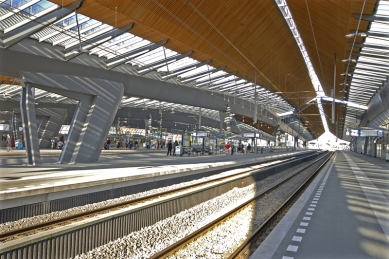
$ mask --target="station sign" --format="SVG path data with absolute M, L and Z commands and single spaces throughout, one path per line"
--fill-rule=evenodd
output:
M 359 136 L 362 137 L 383 137 L 384 135 L 384 134 L 383 130 L 367 129 L 360 129 Z
M 349 131 L 349 135 L 355 137 L 384 137 L 384 130 L 370 129 L 350 129 Z
M 208 132 L 194 132 L 190 135 L 197 137 L 208 137 Z

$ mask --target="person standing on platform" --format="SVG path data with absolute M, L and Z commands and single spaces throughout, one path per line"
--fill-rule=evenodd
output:
M 225 148 L 226 156 L 229 152 L 230 148 L 230 144 L 228 142 L 225 144 Z
M 7 152 L 12 152 L 12 140 L 9 134 L 7 134 L 6 144 L 7 146 Z
M 235 154 L 234 153 L 234 145 L 232 141 L 231 146 L 231 155 Z
M 52 149 L 56 149 L 57 143 L 56 142 L 56 138 L 53 136 L 51 140 L 51 145 Z
M 167 157 L 169 154 L 169 152 L 171 157 L 172 153 L 172 148 L 173 146 L 170 140 L 167 145 L 167 149 L 168 149 L 167 153 Z
M 249 154 L 251 150 L 251 146 L 249 142 L 246 148 L 246 150 L 247 154 Z
M 176 148 L 179 144 L 177 140 L 174 142 L 173 149 L 173 156 L 176 156 L 176 152 L 175 154 L 176 151 Z
M 110 149 L 110 145 L 111 143 L 110 139 L 109 140 L 108 137 L 106 142 L 107 144 L 106 147 L 108 151 Z

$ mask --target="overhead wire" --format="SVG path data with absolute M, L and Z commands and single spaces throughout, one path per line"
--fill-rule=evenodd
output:
M 325 78 L 323 70 L 322 63 L 321 61 L 319 52 L 316 39 L 314 30 L 312 21 L 308 4 L 307 0 L 305 0 L 306 5 L 309 18 L 311 28 L 314 41 L 317 54 L 319 61 L 321 71 L 322 75 L 322 80 L 323 80 L 325 85 L 327 84 Z

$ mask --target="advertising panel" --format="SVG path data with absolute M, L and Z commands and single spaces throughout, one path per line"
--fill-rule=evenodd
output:
M 132 128 L 124 127 L 120 127 L 119 130 L 119 134 L 122 135 L 130 135 L 145 136 L 146 132 L 145 129 Z

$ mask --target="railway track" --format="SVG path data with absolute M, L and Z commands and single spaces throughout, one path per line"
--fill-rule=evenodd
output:
M 271 214 L 261 223 L 257 229 L 250 230 L 249 235 L 239 246 L 232 247 L 228 253 L 224 247 L 219 253 L 217 245 L 211 245 L 214 253 L 221 254 L 219 258 L 248 258 L 255 250 L 270 232 L 272 229 L 293 204 L 330 158 L 330 153 L 324 157 L 318 159 L 312 163 L 306 166 L 288 178 L 272 186 L 266 190 L 258 194 L 253 198 L 229 211 L 198 230 L 176 242 L 158 253 L 154 254 L 151 258 L 195 258 L 197 255 L 191 254 L 191 250 L 202 250 L 201 245 L 209 240 L 215 241 L 211 240 L 220 236 L 225 239 L 226 235 L 219 235 L 218 232 L 229 229 L 231 225 L 241 226 L 240 221 L 245 220 L 245 216 L 238 215 L 243 211 L 244 215 L 252 212 L 252 208 L 255 207 L 259 200 L 264 199 L 271 193 L 284 186 L 288 182 L 309 168 L 320 163 L 317 169 L 299 185 L 279 207 L 275 208 Z M 215 243 L 226 243 L 222 239 Z M 236 222 L 224 224 L 231 220 Z M 237 219 L 233 219 L 236 215 Z M 209 247 L 209 244 L 204 245 Z
M 296 159 L 296 157 L 292 157 L 284 159 L 263 163 L 256 166 L 252 166 L 248 169 L 234 170 L 230 174 L 226 175 L 221 174 L 209 177 L 204 181 L 192 183 L 182 187 L 171 190 L 156 193 L 142 197 L 115 203 L 111 205 L 93 209 L 68 216 L 60 217 L 56 219 L 43 222 L 26 227 L 20 228 L 5 232 L 0 233 L 0 243 L 5 243 L 20 238 L 39 233 L 86 219 L 118 210 L 131 206 L 149 202 L 157 198 L 166 197 L 173 194 L 181 192 L 185 192 L 195 188 L 206 188 L 210 185 L 214 185 L 220 182 L 238 178 L 245 175 L 252 173 L 259 170 L 262 170 L 271 166 L 275 166 Z M 298 159 L 303 159 L 307 157 L 313 156 L 313 154 L 298 157 Z

